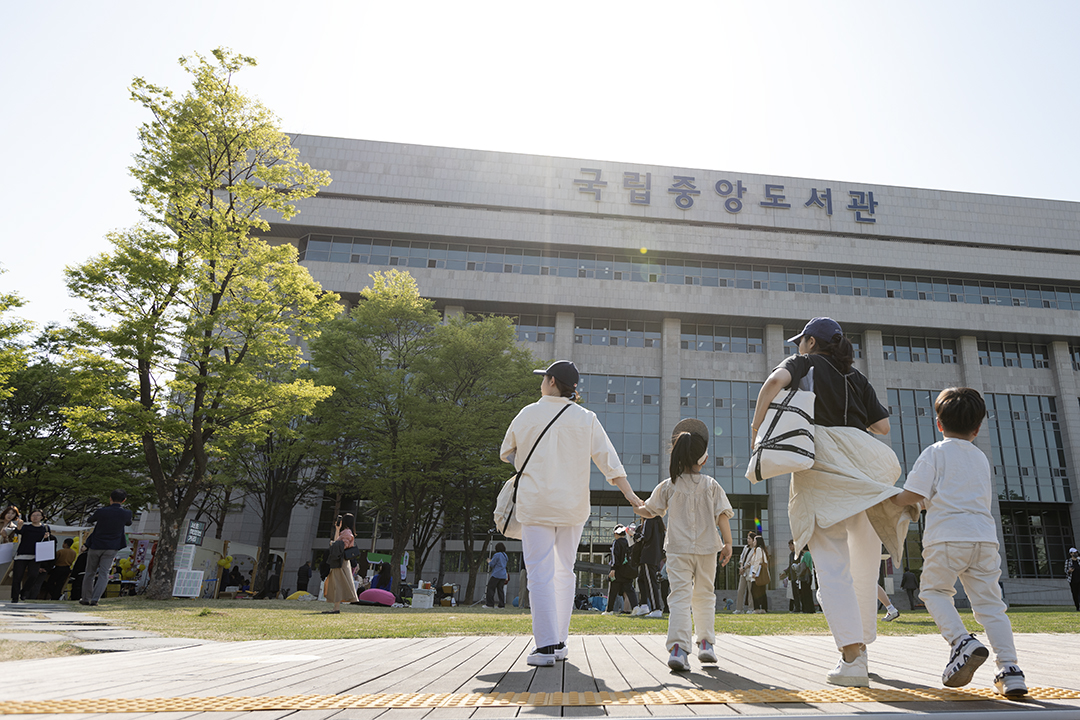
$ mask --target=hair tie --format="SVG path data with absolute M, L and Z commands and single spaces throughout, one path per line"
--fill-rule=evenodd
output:
M 708 457 L 708 452 L 706 451 L 698 460 L 696 464 L 700 466 L 705 464 L 706 461 Z

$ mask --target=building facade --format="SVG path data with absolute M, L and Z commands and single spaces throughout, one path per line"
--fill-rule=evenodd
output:
M 643 497 L 667 474 L 666 438 L 680 417 L 698 417 L 714 429 L 706 472 L 721 481 L 737 509 L 732 528 L 737 542 L 753 527 L 763 530 L 774 558 L 786 558 L 788 478 L 752 485 L 744 478 L 754 400 L 768 372 L 795 349 L 785 342 L 812 316 L 834 317 L 857 346 L 857 364 L 892 412 L 891 444 L 906 471 L 926 445 L 941 439 L 934 425 L 933 398 L 945 386 L 968 385 L 984 393 L 990 415 L 976 441 L 991 461 L 1008 600 L 1015 603 L 1068 603 L 1063 564 L 1080 519 L 1070 488 L 1080 451 L 1080 204 L 1075 203 L 619 162 L 544 157 L 300 135 L 294 141 L 304 161 L 330 172 L 334 182 L 289 222 L 273 222 L 269 240 L 296 244 L 301 262 L 322 285 L 355 304 L 372 271 L 406 269 L 444 313 L 500 314 L 514 318 L 520 341 L 539 359 L 572 359 L 583 373 L 584 405 L 598 413 L 622 458 L 632 485 Z M 582 559 L 598 560 L 611 540 L 610 527 L 633 519 L 625 500 L 593 472 L 593 513 L 583 539 Z M 290 524 L 287 574 L 325 542 L 330 523 L 314 509 L 297 508 Z M 463 538 L 449 541 L 443 568 L 454 571 Z M 919 565 L 918 528 L 913 525 L 905 564 Z M 717 580 L 722 589 L 732 582 L 731 568 Z M 423 577 L 434 576 L 437 559 L 431 559 Z

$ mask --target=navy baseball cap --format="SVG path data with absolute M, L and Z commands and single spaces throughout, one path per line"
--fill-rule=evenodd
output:
M 553 377 L 560 382 L 572 388 L 577 386 L 580 377 L 579 372 L 573 362 L 569 361 L 556 361 L 543 370 L 534 370 L 532 374 L 549 376 Z
M 831 342 L 833 337 L 837 334 L 844 335 L 841 326 L 834 320 L 827 317 L 817 317 L 808 322 L 801 333 L 787 340 L 787 342 L 798 343 L 803 337 L 808 336 L 813 337 L 826 342 Z

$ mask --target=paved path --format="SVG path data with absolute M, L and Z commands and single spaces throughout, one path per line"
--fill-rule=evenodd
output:
M 723 717 L 742 715 L 826 718 L 867 713 L 884 716 L 925 713 L 1008 718 L 1018 709 L 1034 718 L 1080 717 L 1080 699 L 1031 700 L 1023 703 L 983 699 L 961 701 L 844 701 L 838 689 L 807 702 L 735 702 L 724 704 L 525 705 L 392 708 L 378 707 L 330 708 L 326 705 L 347 696 L 371 699 L 369 694 L 405 693 L 400 703 L 431 693 L 623 693 L 701 691 L 726 692 L 745 699 L 750 691 L 804 691 L 828 689 L 822 678 L 837 656 L 830 638 L 821 636 L 718 636 L 719 665 L 703 667 L 694 657 L 690 673 L 672 673 L 667 667 L 663 636 L 572 636 L 569 659 L 553 668 L 530 668 L 525 662 L 531 640 L 518 636 L 456 637 L 413 639 L 206 642 L 186 640 L 165 647 L 0 664 L 0 712 L 13 709 L 12 702 L 68 699 L 217 698 L 209 703 L 185 708 L 177 702 L 159 704 L 160 712 L 126 713 L 123 717 L 150 720 L 257 718 L 392 720 L 476 718 L 480 720 L 518 716 Z M 879 691 L 897 688 L 940 688 L 940 674 L 948 649 L 937 635 L 906 637 L 881 637 L 870 649 L 872 686 Z M 1017 635 L 1018 652 L 1031 686 L 1063 688 L 1080 698 L 1080 635 Z M 0 619 L 11 625 L 13 611 L 22 625 L 58 626 L 60 611 L 36 604 L 33 619 L 27 610 L 0 607 Z M 286 698 L 280 710 L 241 712 L 244 703 L 227 698 L 262 698 Z M 989 662 L 976 675 L 970 688 L 989 688 L 994 671 Z M 72 627 L 97 627 L 92 615 L 76 612 Z M 58 716 L 64 718 L 98 717 L 91 712 Z M 136 637 L 131 642 L 157 642 L 164 639 Z M 37 719 L 43 715 L 11 715 Z

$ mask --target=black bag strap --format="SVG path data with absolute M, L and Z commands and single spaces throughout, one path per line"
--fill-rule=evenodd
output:
M 516 498 L 519 482 L 523 472 L 540 441 L 547 431 L 562 414 L 574 403 L 570 402 L 561 409 L 547 425 L 538 437 L 534 444 L 521 468 L 517 473 L 515 477 L 512 499 L 512 505 L 516 505 Z M 509 525 L 510 519 L 509 514 L 502 530 L 504 535 Z

